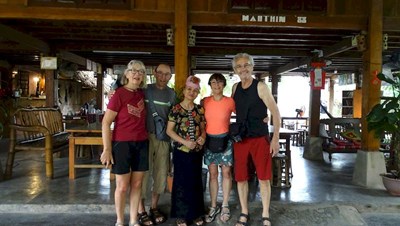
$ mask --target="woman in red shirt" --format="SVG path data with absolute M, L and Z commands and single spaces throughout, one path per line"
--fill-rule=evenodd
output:
M 116 226 L 124 226 L 124 213 L 127 193 L 130 199 L 130 219 L 129 226 L 140 226 L 137 215 L 141 192 L 141 186 L 144 174 L 149 169 L 148 142 L 148 137 L 145 124 L 146 118 L 146 114 L 143 88 L 146 84 L 145 75 L 146 70 L 144 64 L 140 61 L 132 60 L 128 65 L 121 79 L 121 86 L 115 92 L 108 104 L 102 123 L 103 151 L 100 158 L 101 162 L 107 167 L 111 166 L 112 173 L 116 174 L 115 205 L 117 217 Z M 114 122 L 114 127 L 111 133 L 111 123 Z

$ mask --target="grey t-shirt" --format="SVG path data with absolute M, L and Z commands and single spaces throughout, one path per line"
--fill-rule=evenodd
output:
M 158 115 L 162 117 L 167 124 L 168 119 L 167 118 L 170 110 L 172 106 L 176 105 L 176 95 L 172 88 L 167 87 L 164 89 L 158 89 L 155 84 L 149 84 L 145 90 L 145 98 L 147 114 L 146 121 L 147 131 L 150 133 L 155 133 L 155 129 L 154 122 L 151 109 L 149 106 L 149 92 L 152 92 L 153 99 L 156 111 L 157 111 Z

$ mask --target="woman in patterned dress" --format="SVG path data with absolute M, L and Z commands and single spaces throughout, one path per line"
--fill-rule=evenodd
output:
M 177 226 L 188 226 L 192 221 L 196 225 L 203 225 L 204 205 L 204 201 L 202 183 L 202 159 L 203 155 L 202 148 L 204 144 L 206 135 L 205 130 L 204 108 L 194 103 L 195 98 L 198 96 L 200 87 L 200 79 L 194 76 L 189 76 L 186 83 L 183 93 L 184 97 L 183 101 L 173 107 L 169 114 L 167 128 L 167 133 L 173 141 L 173 155 L 174 175 L 171 200 L 171 217 L 176 219 Z

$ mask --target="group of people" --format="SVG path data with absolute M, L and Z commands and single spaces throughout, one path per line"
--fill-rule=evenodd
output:
M 171 142 L 174 172 L 171 199 L 171 208 L 170 217 L 176 218 L 176 226 L 186 226 L 190 224 L 201 225 L 214 221 L 219 213 L 221 222 L 227 222 L 231 217 L 228 200 L 232 186 L 232 169 L 233 167 L 242 212 L 235 226 L 247 225 L 249 220 L 248 198 L 249 161 L 253 161 L 259 182 L 263 209 L 261 219 L 263 225 L 271 225 L 269 210 L 271 191 L 270 185 L 272 157 L 279 152 L 279 143 L 280 114 L 273 96 L 265 83 L 259 82 L 252 77 L 254 62 L 253 57 L 245 53 L 238 53 L 231 62 L 235 72 L 240 78 L 240 82 L 233 86 L 231 98 L 222 94 L 227 82 L 222 74 L 216 73 L 211 76 L 208 83 L 212 91 L 211 96 L 204 98 L 199 105 L 194 102 L 200 92 L 200 79 L 195 76 L 188 76 L 183 91 L 183 99 L 177 104 L 175 93 L 166 85 L 171 77 L 171 69 L 169 65 L 161 64 L 153 71 L 157 82 L 146 86 L 145 67 L 141 61 L 134 60 L 129 63 L 121 79 L 121 87 L 117 88 L 110 100 L 102 123 L 103 151 L 99 160 L 107 167 L 111 167 L 112 173 L 116 174 L 115 204 L 117 219 L 116 226 L 124 225 L 125 196 L 129 195 L 130 213 L 129 226 L 161 224 L 166 221 L 166 215 L 159 210 L 158 203 L 160 196 L 165 190 L 169 165 Z M 228 136 L 231 114 L 236 112 L 237 122 L 246 124 L 246 135 L 241 142 L 233 142 Z M 205 211 L 202 180 L 202 170 L 203 161 L 208 167 L 210 175 L 209 185 L 211 202 L 208 212 Z M 158 137 L 156 133 L 155 116 L 160 116 L 166 124 L 166 133 L 171 140 Z M 271 112 L 274 126 L 273 137 L 269 139 L 268 125 L 265 121 L 267 109 Z M 219 168 L 222 172 L 222 182 L 223 198 L 221 207 L 217 203 Z M 151 203 L 148 215 L 145 209 L 144 201 L 149 187 L 151 187 Z M 114 121 L 114 127 L 111 131 L 111 125 Z

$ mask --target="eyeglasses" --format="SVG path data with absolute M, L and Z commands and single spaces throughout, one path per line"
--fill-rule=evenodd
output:
M 134 74 L 144 75 L 145 74 L 145 70 L 141 69 L 137 70 L 135 69 L 131 69 L 128 71 L 130 71 Z
M 235 70 L 240 69 L 245 69 L 243 68 L 247 69 L 251 67 L 252 66 L 254 65 L 250 64 L 247 64 L 247 63 L 243 65 L 236 65 L 234 68 Z
M 160 71 L 156 71 L 156 74 L 160 76 L 167 76 L 165 77 L 170 76 L 171 76 L 171 73 L 169 72 L 164 73 Z

